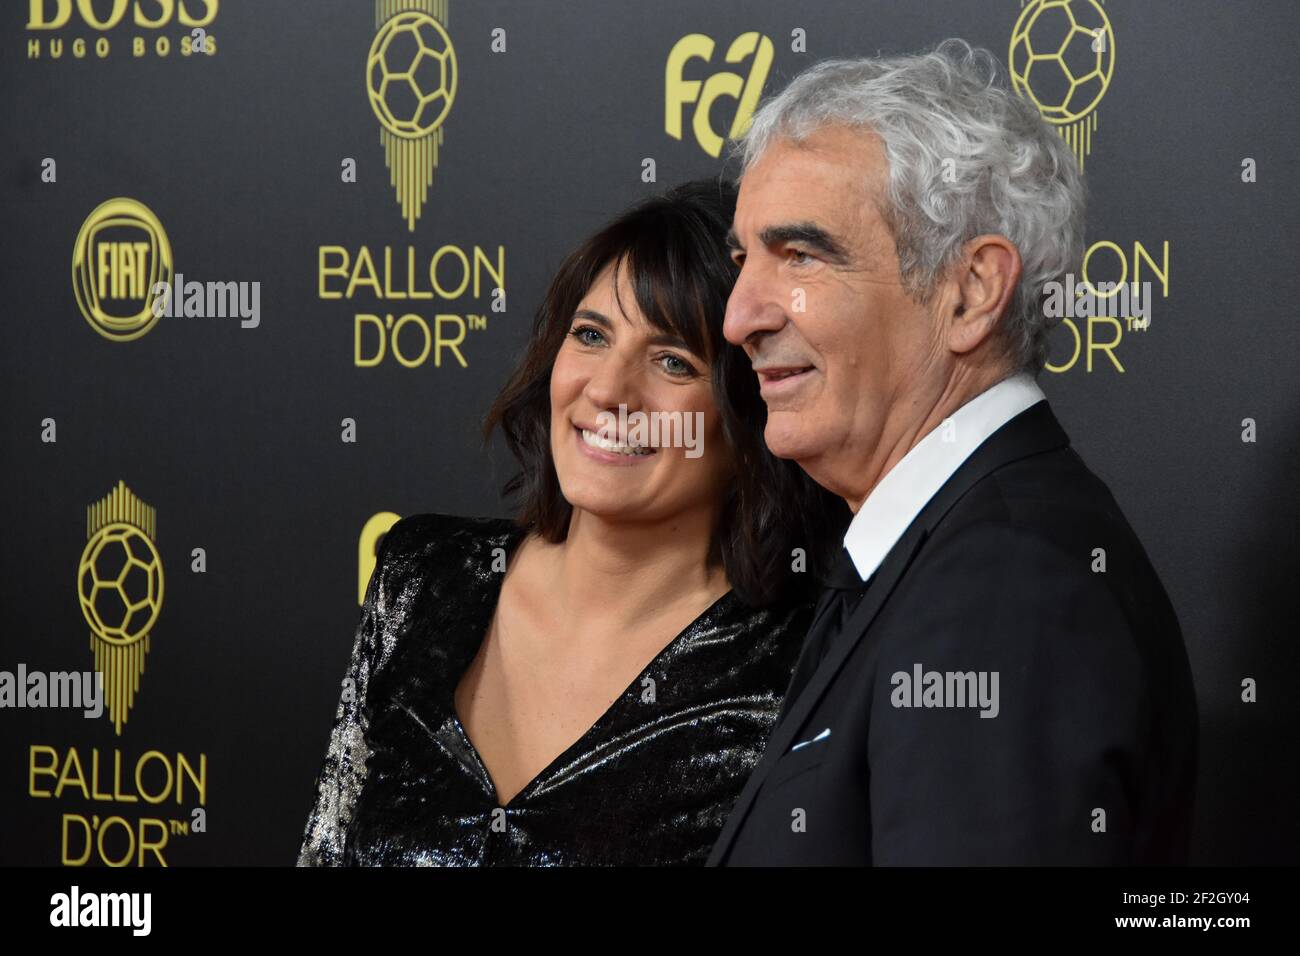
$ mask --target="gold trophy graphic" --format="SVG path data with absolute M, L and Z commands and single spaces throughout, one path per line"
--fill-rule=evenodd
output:
M 119 737 L 140 683 L 152 631 L 161 610 L 164 592 L 163 566 L 156 545 L 156 509 L 144 503 L 120 481 L 113 491 L 87 508 L 87 542 L 79 561 L 77 579 L 79 603 L 90 629 L 90 643 L 97 671 L 102 674 L 107 710 Z
M 454 48 L 443 25 L 447 18 L 447 0 L 376 0 L 376 34 L 366 60 L 366 79 L 369 102 L 380 124 L 387 165 L 409 231 L 413 231 L 426 200 L 443 135 L 442 126 L 456 94 L 458 70 Z

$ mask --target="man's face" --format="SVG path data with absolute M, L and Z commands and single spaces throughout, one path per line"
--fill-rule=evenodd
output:
M 936 325 L 926 309 L 914 302 L 902 288 L 893 238 L 875 203 L 886 183 L 887 165 L 880 141 L 873 133 L 833 125 L 796 144 L 786 139 L 773 142 L 742 180 L 732 236 L 733 256 L 742 269 L 728 303 L 724 329 L 726 340 L 743 347 L 755 368 L 768 412 L 765 441 L 776 456 L 795 459 L 820 483 L 843 496 L 854 479 L 851 472 L 874 458 L 881 440 L 899 441 L 886 427 L 891 417 L 906 421 L 915 388 L 942 354 Z

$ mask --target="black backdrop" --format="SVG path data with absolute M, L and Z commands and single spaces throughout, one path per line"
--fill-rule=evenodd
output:
M 1020 0 L 810 0 L 806 3 L 572 0 L 550 3 L 457 0 L 430 6 L 454 46 L 457 80 L 427 198 L 410 230 L 386 170 L 380 123 L 367 98 L 366 60 L 378 27 L 374 0 L 184 0 L 215 44 L 211 55 L 181 55 L 191 31 L 170 2 L 130 0 L 115 26 L 88 25 L 75 0 L 7 1 L 0 15 L 1 283 L 9 303 L 0 376 L 3 497 L 13 506 L 3 556 L 1 670 L 85 671 L 93 666 L 91 630 L 77 596 L 89 507 L 122 484 L 155 512 L 151 537 L 167 583 L 138 688 L 121 727 L 65 709 L 0 710 L 1 862 L 51 864 L 82 855 L 84 831 L 119 816 L 86 862 L 138 861 L 143 818 L 193 823 L 195 806 L 206 811 L 205 832 L 172 833 L 163 854 L 168 864 L 293 862 L 357 620 L 363 530 L 374 515 L 438 511 L 500 515 L 504 459 L 480 449 L 478 423 L 520 349 L 532 312 L 562 255 L 597 225 L 646 193 L 725 168 L 694 136 L 695 103 L 681 106 L 683 138 L 666 133 L 666 66 L 673 46 L 691 33 L 715 40 L 713 58 L 685 64 L 687 81 L 732 71 L 772 92 L 818 58 L 910 51 L 959 35 L 1007 60 Z M 1071 0 L 1079 18 L 1106 16 L 1115 70 L 1088 127 L 1090 279 L 1116 279 L 1139 262 L 1157 292 L 1148 330 L 1097 324 L 1097 341 L 1123 336 L 1110 355 L 1094 349 L 1091 369 L 1063 328 L 1042 384 L 1080 453 L 1111 486 L 1160 571 L 1184 625 L 1203 721 L 1194 862 L 1282 862 L 1296 858 L 1295 629 L 1290 616 L 1300 555 L 1294 484 L 1300 428 L 1295 372 L 1297 277 L 1297 6 L 1280 2 Z M 260 282 L 260 324 L 245 329 L 236 318 L 167 317 L 131 341 L 112 341 L 81 313 L 70 269 L 79 230 L 96 208 L 115 196 L 135 199 L 156 216 L 186 279 Z M 443 301 L 321 298 L 320 249 L 391 252 L 400 284 L 409 246 L 421 270 L 444 245 L 504 263 L 505 312 L 493 311 L 489 283 Z M 440 363 L 358 365 L 354 359 L 355 315 L 409 312 L 456 334 L 466 368 L 445 348 Z M 139 760 L 148 792 L 160 790 L 179 757 L 205 770 L 205 791 L 154 805 L 131 799 Z M 752 30 L 772 42 L 771 70 L 750 77 L 756 58 L 724 63 L 731 41 Z M 55 796 L 48 756 L 86 779 Z M 725 136 L 738 102 L 721 95 L 708 118 Z M 401 338 L 405 353 L 419 352 L 418 321 Z M 105 24 L 114 0 L 84 4 Z M 1244 679 L 1258 681 L 1258 701 L 1242 701 Z M 342 441 L 344 419 L 356 421 L 356 442 Z M 343 181 L 344 159 L 356 160 L 356 182 Z M 457 253 L 442 261 L 455 285 Z

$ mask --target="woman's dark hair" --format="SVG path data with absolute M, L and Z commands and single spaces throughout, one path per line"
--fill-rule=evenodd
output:
M 722 338 L 726 303 L 739 271 L 728 255 L 725 238 L 735 212 L 736 186 L 723 179 L 687 182 L 659 196 L 643 200 L 601 229 L 564 260 L 535 316 L 530 339 L 521 362 L 487 413 L 482 430 L 486 442 L 498 427 L 521 469 L 505 483 L 504 492 L 518 499 L 517 523 L 555 544 L 566 538 L 572 507 L 562 495 L 551 451 L 549 382 L 552 368 L 579 304 L 607 265 L 614 263 L 616 291 L 619 269 L 625 265 L 641 312 L 653 327 L 681 338 L 692 351 L 710 364 L 714 395 L 724 434 L 735 459 L 736 473 L 726 492 L 714 545 L 733 589 L 744 602 L 758 607 L 788 596 L 807 596 L 825 572 L 831 556 L 838 552 L 849 514 L 843 501 L 815 484 L 794 462 L 775 458 L 764 445 L 766 410 L 747 356 Z M 795 568 L 795 549 L 802 549 L 807 568 Z

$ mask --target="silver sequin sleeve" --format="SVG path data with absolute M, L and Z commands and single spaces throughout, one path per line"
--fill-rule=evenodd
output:
M 391 557 L 395 535 L 391 528 L 379 549 L 375 568 L 369 582 L 325 756 L 316 781 L 314 802 L 308 817 L 297 860 L 297 866 L 337 866 L 342 864 L 347 833 L 357 798 L 364 784 L 370 752 L 366 741 L 365 696 L 371 676 L 391 654 L 394 632 Z

